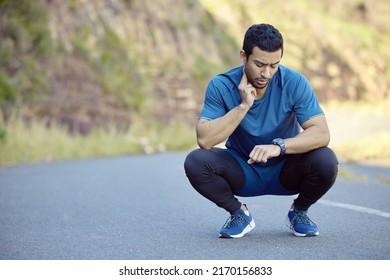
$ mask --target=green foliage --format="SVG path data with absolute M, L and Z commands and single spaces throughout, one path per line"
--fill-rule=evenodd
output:
M 90 25 L 84 22 L 81 25 L 73 34 L 72 39 L 72 45 L 75 50 L 80 54 L 84 55 L 88 57 L 89 50 L 87 45 L 86 43 L 89 35 L 92 31 Z
M 53 53 L 54 47 L 49 28 L 47 11 L 41 7 L 39 2 L 26 0 L 12 1 L 4 0 L 0 2 L 0 13 L 3 17 L 1 34 L 2 46 L 0 50 L 0 104 L 3 114 L 9 114 L 15 106 L 16 107 L 27 104 L 34 104 L 42 101 L 41 97 L 48 92 L 48 72 L 42 64 L 42 61 L 49 58 Z
M 219 52 L 221 58 L 224 63 L 223 67 L 229 67 L 237 63 L 238 51 L 240 50 L 242 46 L 239 46 L 235 40 L 227 31 L 223 26 L 217 25 L 213 30 L 213 35 L 215 39 L 218 46 Z M 232 54 L 237 54 L 233 57 Z
M 128 53 L 128 48 L 114 30 L 103 21 L 104 33 L 98 38 L 97 44 L 91 46 L 86 43 L 93 32 L 91 26 L 85 22 L 73 36 L 73 46 L 88 62 L 96 74 L 101 87 L 106 94 L 114 96 L 117 107 L 126 108 L 132 111 L 140 112 L 145 110 L 145 104 L 149 90 L 148 84 L 146 79 L 140 72 L 140 66 L 135 59 L 136 56 L 130 56 Z
M 215 65 L 213 65 L 204 58 L 200 56 L 198 56 L 195 60 L 194 67 L 193 65 L 192 72 L 192 76 L 196 84 L 200 87 L 205 86 L 214 72 L 215 70 Z
M 42 104 L 46 92 L 47 94 L 49 90 L 48 72 L 43 71 L 33 58 L 29 57 L 25 57 L 23 61 L 23 71 L 20 72 L 17 79 L 19 92 L 22 92 L 23 104 L 29 104 L 31 105 Z
M 48 15 L 45 9 L 42 8 L 39 3 L 34 2 L 36 1 L 22 0 L 15 1 L 9 0 L 3 0 L 0 4 L 0 8 L 4 15 L 5 32 L 7 36 L 12 39 L 17 50 L 25 52 L 30 51 L 36 52 L 40 54 L 49 54 L 53 49 L 53 43 L 50 35 L 50 31 L 48 25 Z
M 13 48 L 10 47 L 3 43 L 0 49 L 0 64 L 2 67 L 2 68 L 7 66 L 7 68 L 9 68 L 11 64 L 12 66 L 13 60 Z
M 210 36 L 214 39 L 217 49 L 220 63 L 215 63 L 208 55 L 207 49 L 200 54 L 195 54 L 194 64 L 191 68 L 191 73 L 195 83 L 198 87 L 204 89 L 211 77 L 218 73 L 219 73 L 237 65 L 237 58 L 240 47 L 225 25 L 217 22 L 211 13 L 205 10 L 205 14 L 198 23 L 198 27 L 204 36 Z
M 8 80 L 1 71 L 0 73 L 0 106 L 8 105 L 15 100 L 15 88 Z
M 7 129 L 4 127 L 0 125 L 0 143 L 3 142 L 5 142 L 7 138 Z

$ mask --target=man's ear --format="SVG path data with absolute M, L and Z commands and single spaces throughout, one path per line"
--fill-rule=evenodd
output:
M 247 57 L 244 50 L 241 50 L 240 53 L 240 58 L 243 63 L 246 63 L 247 61 Z

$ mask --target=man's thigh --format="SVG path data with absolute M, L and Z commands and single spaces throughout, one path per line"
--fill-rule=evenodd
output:
M 209 180 L 214 176 L 218 176 L 224 179 L 230 186 L 234 190 L 239 190 L 245 182 L 245 175 L 241 167 L 233 156 L 224 149 L 220 148 L 213 148 L 209 150 L 201 149 L 197 149 L 191 152 L 187 157 L 185 163 L 185 168 L 188 178 L 193 182 L 205 181 Z

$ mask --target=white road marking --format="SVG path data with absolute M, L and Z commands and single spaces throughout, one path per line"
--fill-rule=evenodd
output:
M 327 200 L 320 200 L 316 203 L 318 203 L 331 206 L 338 207 L 342 208 L 356 211 L 379 216 L 387 218 L 390 218 L 390 213 L 375 209 L 366 207 L 359 206 L 351 204 L 335 202 Z

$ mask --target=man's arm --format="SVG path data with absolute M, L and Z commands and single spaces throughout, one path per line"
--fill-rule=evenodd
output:
M 303 131 L 295 137 L 284 139 L 286 150 L 286 154 L 296 154 L 308 152 L 317 148 L 324 147 L 328 145 L 330 141 L 330 135 L 325 115 L 320 115 L 309 120 L 302 124 Z M 279 156 L 281 152 L 281 148 L 276 145 L 270 144 L 268 145 L 258 145 L 254 147 L 249 156 L 248 164 L 251 164 L 255 162 L 267 162 L 271 158 Z
M 293 138 L 285 139 L 286 151 L 287 154 L 291 154 L 304 153 L 322 147 L 328 146 L 330 139 L 330 134 L 325 115 L 321 115 L 313 118 L 309 120 L 302 124 L 303 131 L 299 134 Z
M 204 149 L 210 149 L 216 145 L 226 140 L 234 131 L 241 122 L 253 104 L 256 95 L 256 91 L 252 84 L 248 83 L 248 81 L 245 73 L 243 70 L 243 75 L 238 88 L 241 98 L 241 103 L 223 116 L 213 120 L 199 119 L 196 127 L 197 141 L 199 146 Z
M 250 106 L 244 104 L 240 104 L 232 110 L 225 115 L 219 118 L 213 120 L 199 119 L 196 127 L 197 141 L 199 146 L 204 149 L 210 149 L 216 145 L 226 140 L 234 131 L 240 123 L 248 111 Z

